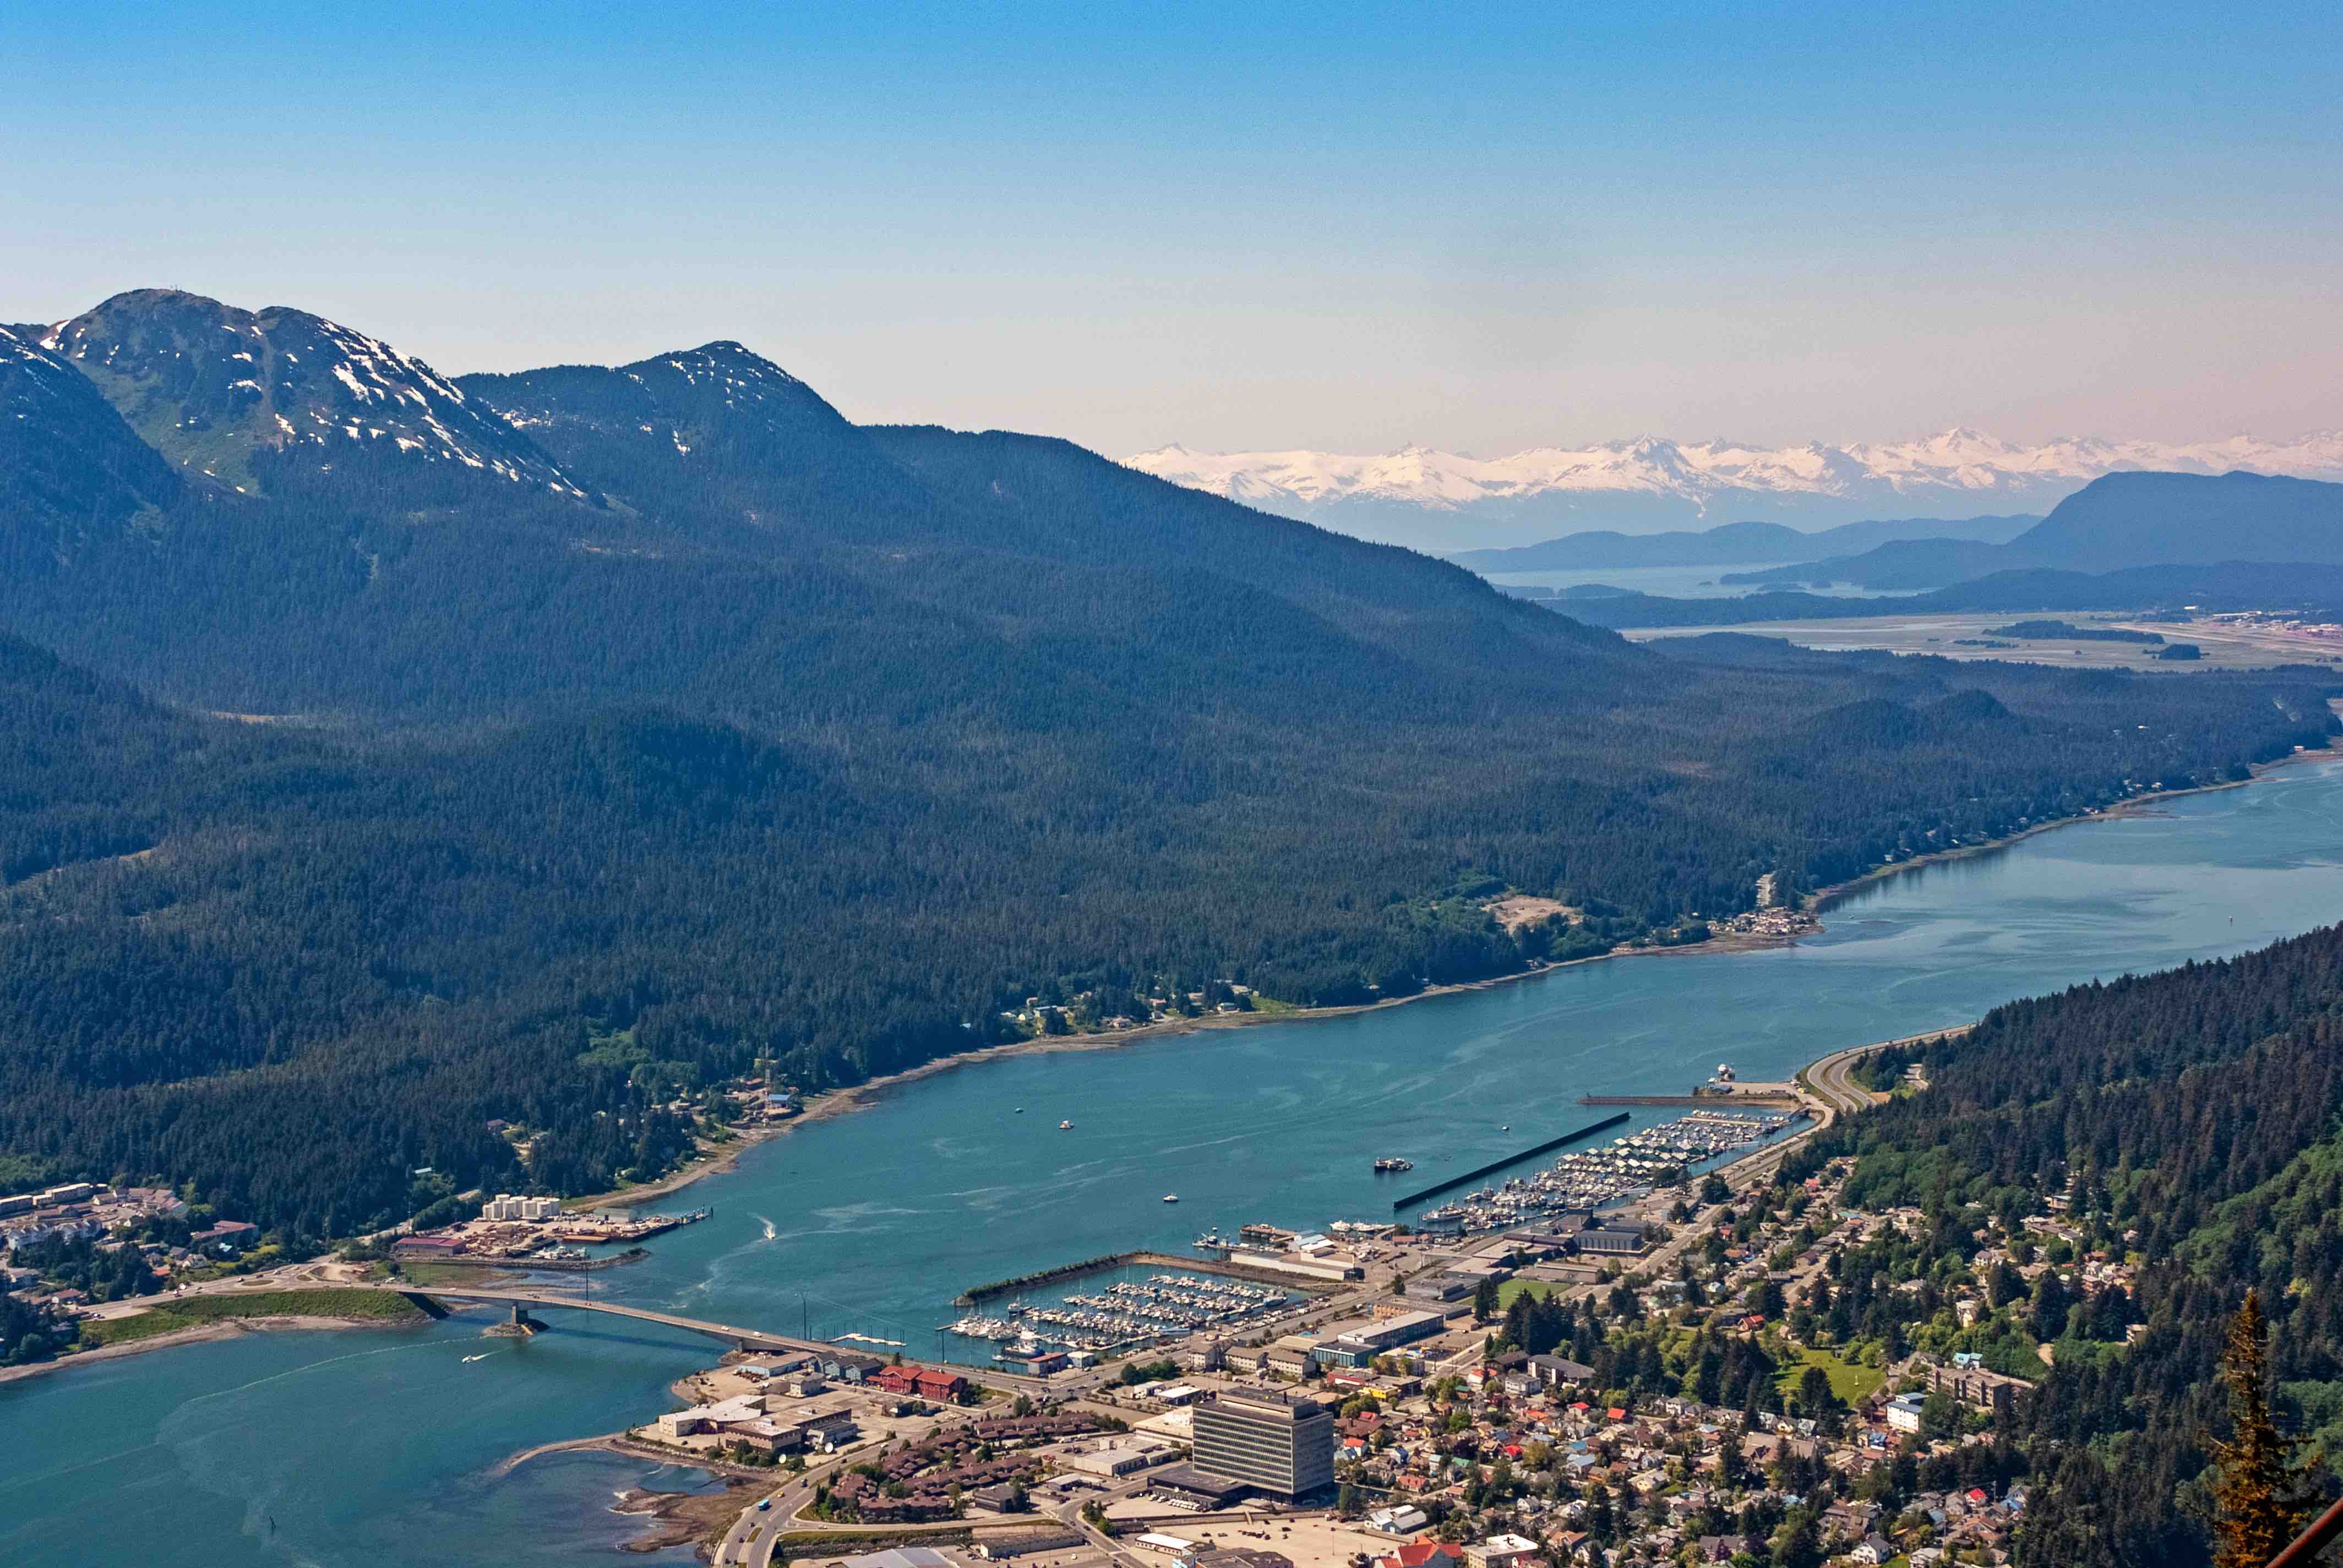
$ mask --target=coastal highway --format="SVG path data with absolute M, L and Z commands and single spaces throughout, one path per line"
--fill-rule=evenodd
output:
M 1869 1091 L 1853 1081 L 1852 1071 L 1858 1060 L 1877 1051 L 1939 1039 L 1965 1036 L 1975 1025 L 1965 1023 L 1868 1044 L 1825 1055 L 1799 1072 L 1797 1082 L 1830 1111 L 1832 1119 L 1885 1101 L 1891 1097 L 1885 1092 Z

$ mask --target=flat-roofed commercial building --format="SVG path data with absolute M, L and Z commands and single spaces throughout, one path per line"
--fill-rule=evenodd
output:
M 1639 1226 L 1606 1225 L 1594 1227 L 1576 1235 L 1574 1241 L 1580 1252 L 1615 1255 L 1638 1255 L 1652 1245 Z
M 1272 1392 L 1235 1392 L 1223 1393 L 1193 1407 L 1193 1468 L 1207 1474 L 1224 1477 L 1290 1500 L 1332 1484 L 1333 1422 L 1331 1414 L 1313 1400 Z
M 1342 1324 L 1331 1331 L 1331 1338 L 1311 1349 L 1312 1358 L 1322 1365 L 1354 1368 L 1370 1364 L 1379 1356 L 1402 1345 L 1439 1333 L 1447 1326 L 1443 1313 L 1416 1311 L 1365 1322 Z

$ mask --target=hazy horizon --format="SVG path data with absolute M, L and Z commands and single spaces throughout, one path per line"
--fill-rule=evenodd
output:
M 791 14 L 716 4 L 587 17 L 419 5 L 398 23 L 203 0 L 166 14 L 34 5 L 0 19 L 0 39 L 29 61 L 0 114 L 12 147 L 0 191 L 37 220 L 0 236 L 12 317 L 55 320 L 128 286 L 177 286 L 252 307 L 291 304 L 362 327 L 450 373 L 635 357 L 735 337 L 814 384 L 855 419 L 1050 431 L 1117 456 L 1153 449 L 1514 452 L 1651 433 L 1761 444 L 1893 440 L 1965 425 L 2023 445 L 2062 434 L 2166 442 L 2333 429 L 2340 152 L 2325 68 L 2343 34 L 2338 16 L 1944 10 L 1453 15 L 1348 7 L 1336 18 L 1247 9 L 1136 19 L 1055 5 L 979 17 L 946 6 Z M 136 116 L 89 112 L 106 95 L 145 106 Z

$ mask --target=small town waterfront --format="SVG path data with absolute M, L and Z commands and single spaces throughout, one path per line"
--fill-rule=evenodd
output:
M 818 1122 L 748 1152 L 739 1169 L 674 1196 L 671 1208 L 716 1204 L 716 1218 L 659 1240 L 647 1261 L 592 1276 L 594 1292 L 705 1319 L 895 1342 L 932 1355 L 959 1292 L 980 1282 L 1130 1248 L 1182 1251 L 1198 1231 L 1259 1219 L 1297 1226 L 1389 1216 L 1391 1196 L 1523 1148 L 1587 1119 L 1577 1096 L 1677 1091 L 1728 1060 L 1747 1079 L 1779 1079 L 1829 1050 L 1965 1020 L 2011 997 L 2247 950 L 2343 916 L 2343 762 L 2286 768 L 2249 788 L 2185 798 L 1863 886 L 1826 914 L 1829 930 L 1786 950 L 1688 954 L 1578 966 L 1523 982 L 1336 1019 L 1191 1035 L 1101 1051 L 1003 1057 L 907 1083 L 870 1110 Z M 163 1565 L 296 1563 L 377 1568 L 563 1560 L 625 1541 L 639 1527 L 603 1511 L 626 1486 L 690 1483 L 605 1454 L 560 1454 L 492 1478 L 496 1460 L 532 1444 L 616 1428 L 665 1408 L 667 1382 L 710 1356 L 702 1341 L 569 1315 L 533 1342 L 481 1341 L 478 1317 L 408 1331 L 256 1335 L 0 1385 L 0 1556 L 14 1564 L 80 1563 L 96 1552 Z M 1374 1176 L 1377 1155 L 1413 1159 L 1408 1177 Z M 1639 1108 L 1633 1127 L 1672 1114 Z

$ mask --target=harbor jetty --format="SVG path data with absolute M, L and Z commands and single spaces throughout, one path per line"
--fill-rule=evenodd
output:
M 1274 1283 L 1308 1295 L 1337 1289 L 1341 1282 L 1294 1275 L 1282 1271 L 1250 1266 L 1241 1261 L 1171 1254 L 1149 1250 L 1138 1250 L 1105 1255 L 974 1287 L 955 1297 L 953 1305 L 966 1309 L 1005 1294 L 1017 1293 L 1071 1279 L 1135 1266 L 1179 1269 L 1263 1283 Z
M 1507 1167 L 1593 1136 L 1629 1121 L 1629 1114 L 1624 1111 L 1584 1126 L 1527 1149 L 1410 1193 L 1393 1201 L 1394 1213 L 1423 1201 L 1472 1182 Z
M 1793 1088 L 1785 1084 L 1778 1093 L 1756 1089 L 1727 1096 L 1698 1093 L 1676 1095 L 1581 1095 L 1577 1103 L 1586 1106 L 1682 1106 L 1715 1109 L 1745 1106 L 1778 1109 L 1799 1106 L 1802 1102 Z

